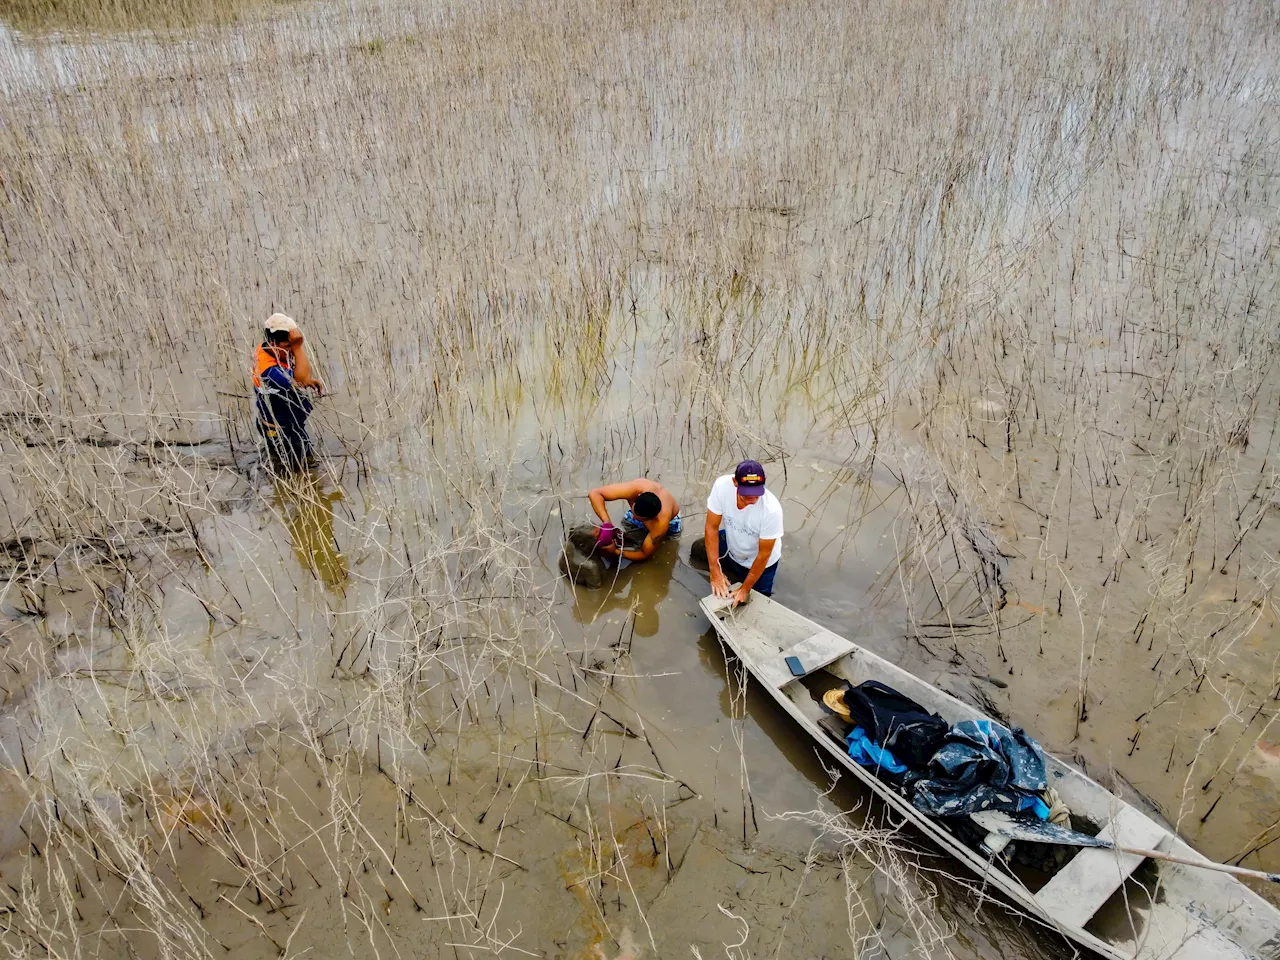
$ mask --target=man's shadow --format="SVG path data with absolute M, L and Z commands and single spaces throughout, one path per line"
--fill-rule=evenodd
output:
M 611 565 L 604 571 L 600 587 L 594 589 L 579 585 L 574 587 L 573 617 L 578 623 L 589 624 L 615 610 L 634 611 L 635 634 L 644 637 L 656 636 L 659 623 L 658 607 L 668 596 L 674 568 L 680 555 L 679 538 L 668 538 L 662 542 L 649 560 L 640 563 L 625 561 Z

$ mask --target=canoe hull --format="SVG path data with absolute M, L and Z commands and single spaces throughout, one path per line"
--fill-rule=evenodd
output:
M 1021 911 L 1102 957 L 1126 960 L 1280 960 L 1280 912 L 1233 877 L 1188 867 L 1160 866 L 1162 899 L 1158 917 L 1154 905 L 1140 942 L 1104 940 L 1085 929 L 1084 922 L 1069 922 L 1055 900 L 1072 901 L 1072 890 L 1045 896 L 1043 902 L 1015 877 L 978 855 L 935 821 L 921 814 L 900 794 L 857 763 L 817 725 L 824 713 L 784 664 L 785 656 L 797 654 L 809 675 L 821 668 L 854 684 L 877 678 L 952 722 L 985 717 L 981 711 L 769 598 L 753 594 L 750 604 L 736 608 L 713 596 L 699 603 L 723 643 L 793 719 L 845 769 L 875 792 L 903 820 L 908 821 Z M 1050 783 L 1075 813 L 1101 825 L 1124 826 L 1118 843 L 1141 834 L 1159 841 L 1147 847 L 1194 859 L 1204 859 L 1179 838 L 1071 766 L 1046 753 L 1046 772 Z M 1086 870 L 1075 870 L 1097 883 L 1097 864 Z M 1111 889 L 1117 889 L 1125 873 L 1113 879 Z M 1105 886 L 1095 895 L 1107 899 Z

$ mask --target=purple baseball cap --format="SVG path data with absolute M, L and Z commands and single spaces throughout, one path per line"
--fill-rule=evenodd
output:
M 739 464 L 734 473 L 734 478 L 738 493 L 744 496 L 756 497 L 761 496 L 765 493 L 765 470 L 759 462 L 752 460 L 746 460 Z

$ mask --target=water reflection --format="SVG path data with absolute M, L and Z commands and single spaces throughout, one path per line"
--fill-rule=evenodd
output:
M 343 499 L 342 489 L 336 486 L 326 491 L 322 479 L 312 470 L 284 478 L 274 479 L 275 504 L 288 531 L 295 554 L 302 565 L 328 586 L 337 587 L 348 578 L 348 563 L 337 542 L 334 532 L 333 504 Z
M 732 655 L 719 639 L 714 629 L 707 629 L 698 639 L 699 660 L 723 682 L 718 699 L 720 709 L 726 718 L 739 719 L 745 716 L 769 739 L 780 754 L 788 759 L 795 771 L 808 780 L 816 794 L 825 794 L 838 809 L 850 812 L 865 808 L 874 794 L 854 777 L 840 776 L 833 791 L 831 772 L 836 769 L 833 762 L 796 724 L 775 700 L 756 681 L 749 682 L 744 692 L 740 686 L 745 676 L 738 659 L 726 660 L 726 652 Z
M 642 637 L 652 637 L 657 634 L 659 623 L 658 609 L 669 593 L 674 568 L 679 556 L 680 543 L 678 538 L 671 538 L 659 545 L 656 552 L 649 560 L 642 563 L 625 562 L 613 571 L 602 587 L 595 590 L 580 588 L 575 590 L 572 612 L 575 621 L 582 624 L 594 623 L 601 616 L 615 610 L 625 610 L 633 613 L 635 634 Z

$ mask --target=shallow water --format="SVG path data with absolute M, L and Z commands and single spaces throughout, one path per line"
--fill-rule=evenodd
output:
M 936 872 L 948 865 L 914 850 L 906 885 L 841 842 L 880 826 L 881 809 L 854 783 L 832 784 L 820 754 L 753 684 L 743 690 L 696 607 L 707 580 L 687 562 L 711 482 L 745 455 L 764 460 L 787 517 L 776 599 L 1015 724 L 1171 823 L 1207 855 L 1276 869 L 1275 502 L 1274 174 L 1271 66 L 1249 8 L 1217 13 L 1211 30 L 1117 6 L 1105 23 L 955 11 L 934 21 L 886 4 L 859 20 L 845 6 L 577 11 L 372 3 L 302 6 L 231 29 L 173 36 L 1 37 L 0 89 L 16 120 L 3 128 L 4 286 L 13 320 L 0 375 L 5 711 L 0 723 L 11 815 L 93 881 L 72 914 L 19 829 L 1 833 L 18 923 L 4 935 L 109 956 L 213 937 L 240 955 L 394 949 L 598 958 L 719 954 L 743 936 L 750 955 L 912 955 L 1056 957 L 1067 948 Z M 272 482 L 258 464 L 246 395 L 247 360 L 259 318 L 278 308 L 297 315 L 330 391 L 311 422 L 324 464 L 314 476 Z M 686 534 L 599 590 L 573 589 L 555 570 L 565 527 L 589 517 L 588 488 L 641 473 L 663 481 L 684 505 Z M 78 842 L 87 835 L 135 866 L 136 899 L 118 901 L 120 876 Z M 930 929 L 910 907 L 938 882 Z

